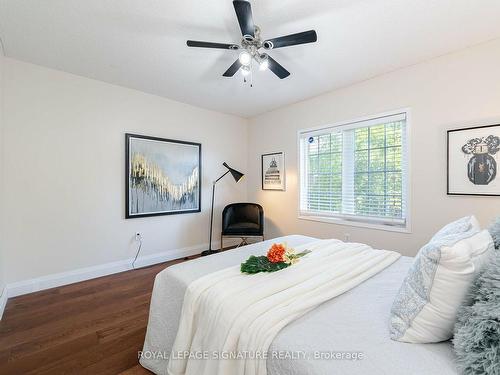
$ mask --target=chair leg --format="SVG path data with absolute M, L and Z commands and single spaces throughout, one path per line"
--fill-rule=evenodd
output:
M 220 246 L 220 251 L 223 251 L 224 250 L 223 243 L 223 235 L 221 232 L 221 236 L 220 239 L 221 237 Z

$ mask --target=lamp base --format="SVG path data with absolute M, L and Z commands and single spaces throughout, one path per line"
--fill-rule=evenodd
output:
M 221 250 L 206 250 L 202 252 L 201 251 L 201 256 L 206 256 L 214 254 L 219 252 Z

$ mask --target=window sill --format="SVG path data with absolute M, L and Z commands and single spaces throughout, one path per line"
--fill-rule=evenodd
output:
M 347 220 L 339 218 L 319 216 L 311 216 L 299 215 L 297 219 L 304 220 L 313 221 L 326 223 L 333 224 L 349 226 L 366 228 L 370 229 L 402 233 L 411 233 L 408 223 L 405 227 L 399 226 L 395 226 L 380 224 L 363 222 L 357 221 Z

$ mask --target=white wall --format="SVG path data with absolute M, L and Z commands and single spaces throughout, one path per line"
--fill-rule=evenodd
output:
M 264 206 L 267 222 L 267 237 L 295 233 L 306 234 L 324 238 L 333 237 L 344 239 L 345 233 L 349 233 L 352 241 L 369 243 L 376 247 L 399 250 L 404 254 L 413 255 L 440 226 L 460 216 L 475 214 L 484 226 L 494 217 L 500 214 L 500 197 L 452 197 L 446 195 L 446 129 L 500 123 L 500 40 L 491 42 L 397 71 L 253 118 L 249 127 L 249 146 L 248 177 L 249 199 L 258 201 Z M 297 130 L 405 108 L 411 107 L 411 212 L 412 234 L 405 234 L 307 221 L 297 219 L 298 205 L 297 164 Z M 260 154 L 283 150 L 286 154 L 287 192 L 264 191 L 260 189 Z M 335 67 L 331 66 L 331 74 L 335 74 Z
M 4 124 L 3 117 L 4 119 L 3 93 L 4 59 L 4 55 L 1 40 L 0 43 L 0 319 L 1 317 L 1 313 L 3 309 L 2 304 L 2 296 L 4 291 L 5 281 L 5 266 L 3 254 L 4 250 L 4 245 L 2 233 L 3 233 L 3 227 L 2 223 L 4 207 L 2 203 L 4 174 L 3 176 L 3 159 L 4 151 L 3 132 Z
M 5 147 L 3 212 L 5 213 L 4 232 L 6 279 L 8 283 L 134 257 L 136 246 L 131 242 L 135 232 L 141 232 L 144 238 L 143 255 L 204 244 L 208 243 L 208 234 L 211 182 L 223 172 L 222 162 L 226 161 L 239 170 L 247 171 L 247 120 L 202 109 L 139 92 L 6 58 L 4 62 L 5 76 Z M 124 198 L 125 132 L 198 142 L 202 143 L 202 213 L 124 220 Z M 224 204 L 246 199 L 246 182 L 236 184 L 227 177 L 218 186 L 217 219 Z M 214 233 L 220 232 L 220 220 L 216 219 Z
M 201 109 L 143 93 L 9 59 L 3 59 L 0 69 L 4 78 L 3 114 L 0 104 L 0 141 L 4 170 L 0 172 L 0 209 L 2 220 L 0 242 L 0 287 L 4 269 L 4 281 L 9 283 L 129 258 L 135 254 L 134 233 L 141 232 L 144 237 L 143 255 L 206 244 L 208 235 L 209 211 L 211 181 L 224 171 L 221 164 L 224 160 L 247 173 L 246 181 L 236 185 L 229 177 L 218 185 L 217 218 L 223 205 L 233 201 L 250 200 L 263 204 L 267 219 L 266 237 L 295 233 L 324 237 L 342 237 L 349 232 L 352 241 L 366 242 L 380 248 L 396 249 L 411 256 L 443 224 L 459 216 L 474 213 L 484 225 L 500 211 L 500 197 L 447 197 L 446 192 L 446 129 L 500 122 L 500 40 L 489 43 L 404 69 L 262 115 L 248 121 L 240 118 Z M 406 107 L 411 107 L 412 234 L 405 234 L 297 220 L 297 130 Z M 131 132 L 203 143 L 203 189 L 201 213 L 125 220 L 124 215 L 124 132 Z M 280 150 L 285 151 L 287 166 L 287 192 L 260 191 L 260 154 Z

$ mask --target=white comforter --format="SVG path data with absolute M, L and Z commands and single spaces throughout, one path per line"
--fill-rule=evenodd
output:
M 306 249 L 313 251 L 297 264 L 281 271 L 254 275 L 242 275 L 238 266 L 232 267 L 203 276 L 190 284 L 185 294 L 179 328 L 168 367 L 168 374 L 173 375 L 221 375 L 266 374 L 266 353 L 273 339 L 284 326 L 326 301 L 351 289 L 387 267 L 400 257 L 398 253 L 382 250 L 375 250 L 364 244 L 345 243 L 337 240 L 320 240 L 298 247 L 297 252 Z M 223 355 L 226 356 L 235 354 L 239 356 L 237 360 L 213 360 Z

